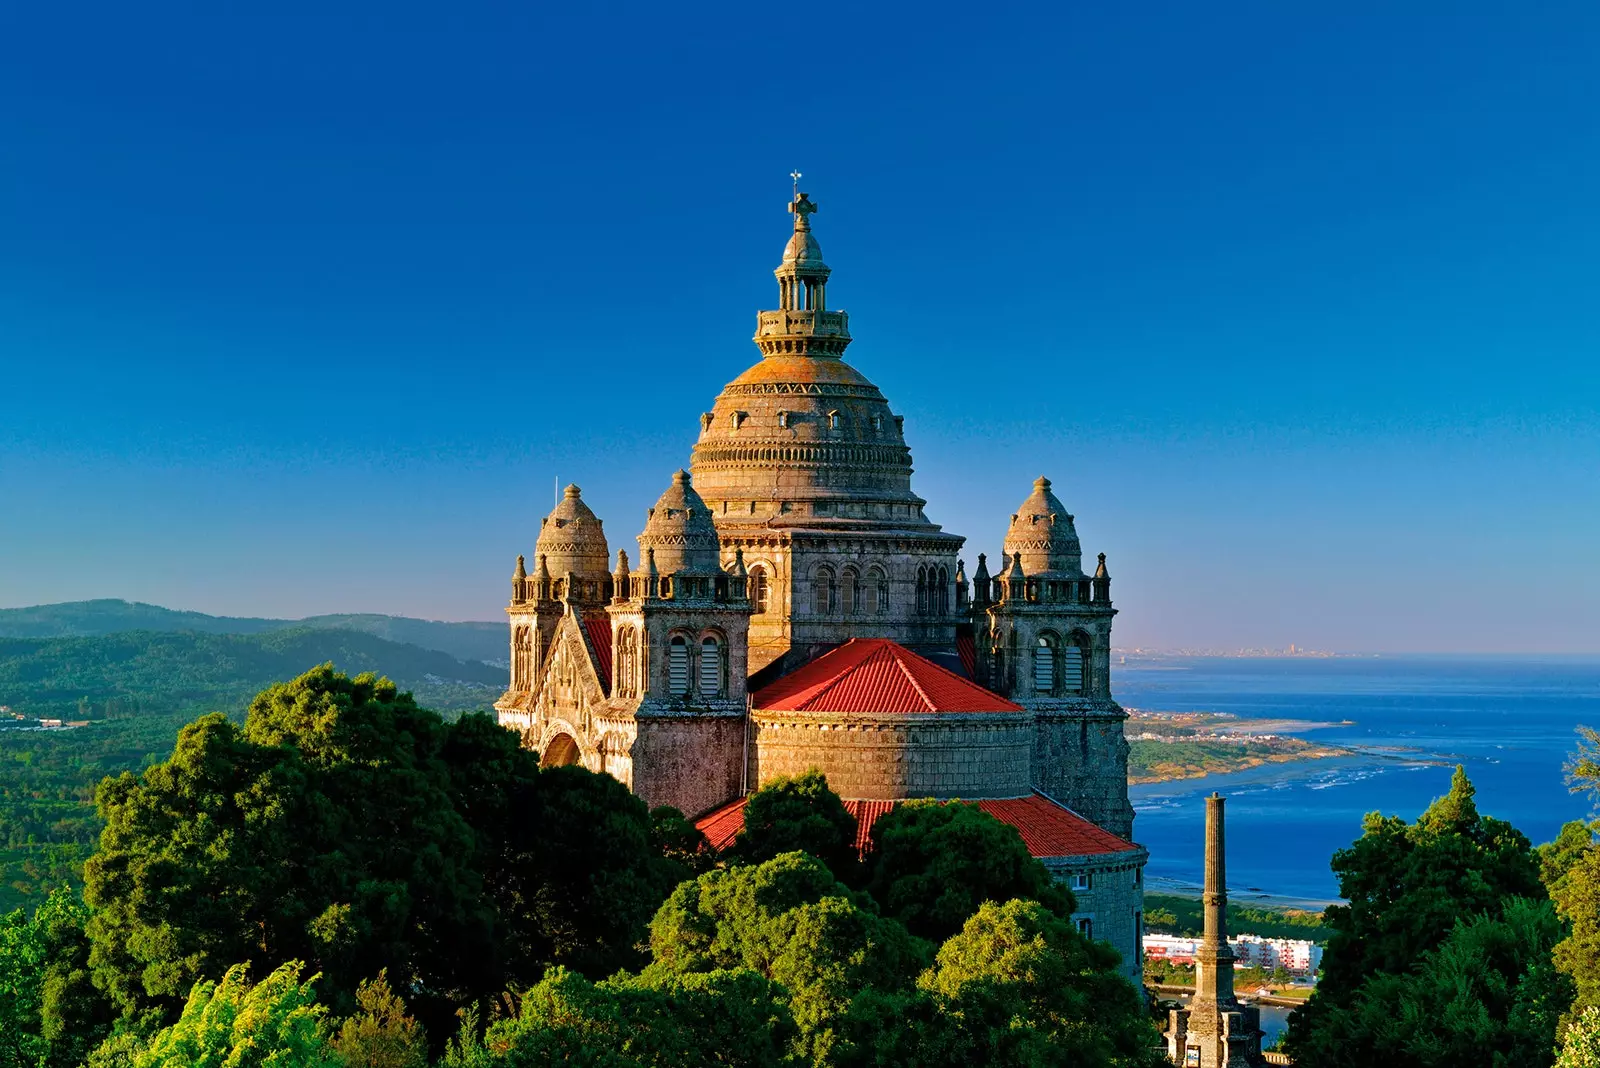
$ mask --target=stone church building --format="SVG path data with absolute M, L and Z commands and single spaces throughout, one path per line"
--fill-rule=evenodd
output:
M 517 730 L 547 765 L 577 763 L 617 777 L 652 806 L 673 805 L 695 819 L 717 847 L 731 841 L 741 825 L 744 795 L 776 776 L 820 769 L 859 819 L 863 846 L 875 818 L 905 798 L 946 798 L 975 803 L 1016 827 L 1032 852 L 1075 890 L 1080 929 L 1117 946 L 1135 983 L 1140 975 L 1144 849 L 1133 842 L 1123 721 L 1109 686 L 1112 604 L 1105 555 L 1086 573 L 1074 520 L 1045 477 L 1037 480 L 1010 520 L 996 568 L 980 553 L 970 576 L 960 555 L 965 539 L 930 521 L 916 492 L 902 423 L 878 388 L 842 358 L 851 340 L 846 312 L 828 309 L 829 271 L 811 227 L 815 204 L 802 192 L 790 205 L 794 230 L 776 272 L 779 308 L 759 312 L 754 339 L 762 359 L 728 384 L 701 418 L 689 471 L 676 471 L 637 535 L 637 555 L 611 550 L 601 522 L 573 485 L 540 527 L 531 567 L 519 556 L 512 583 L 510 688 L 496 704 L 500 724 Z

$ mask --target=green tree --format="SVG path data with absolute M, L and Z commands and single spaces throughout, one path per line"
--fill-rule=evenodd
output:
M 754 1068 L 771 1068 L 794 1063 L 791 1050 L 795 1032 L 780 987 L 748 969 L 683 975 L 659 974 L 652 979 L 622 975 L 597 984 L 559 967 L 523 997 L 519 1016 L 495 1023 L 481 1043 L 469 1043 L 468 1059 L 463 1060 L 459 1050 L 445 1063 L 502 1068 L 555 1068 L 563 1065 L 653 1068 L 669 1068 L 689 1064 L 713 1064 Z
M 219 983 L 203 981 L 195 985 L 177 1022 L 132 1049 L 128 1062 L 132 1068 L 344 1068 L 327 1043 L 324 1008 L 314 1000 L 311 979 L 301 984 L 299 977 L 303 967 L 298 961 L 281 965 L 258 984 L 249 984 L 245 964 L 229 968 Z
M 661 806 L 651 810 L 651 835 L 655 851 L 667 862 L 676 865 L 676 873 L 681 875 L 674 883 L 703 874 L 715 866 L 717 859 L 704 834 L 679 809 L 669 806 Z
M 345 1068 L 428 1068 L 428 1050 L 426 1037 L 420 1025 L 408 1015 L 403 1000 L 393 993 L 383 971 L 375 979 L 363 981 L 356 991 L 357 1013 L 344 1020 L 330 1044 Z
M 798 1051 L 820 1065 L 850 1058 L 846 1021 L 854 1001 L 868 992 L 906 990 L 930 953 L 927 944 L 909 935 L 900 924 L 877 915 L 868 899 L 852 893 L 816 858 L 794 851 L 759 864 L 714 871 L 679 886 L 659 910 L 650 928 L 654 963 L 644 972 L 645 981 L 659 985 L 665 976 L 748 969 L 783 986 L 790 993 L 789 1007 L 799 1031 Z
M 1501 914 L 1461 920 L 1439 946 L 1421 955 L 1414 970 L 1373 976 L 1347 1004 L 1328 1007 L 1320 1021 L 1317 1063 L 1415 1065 L 1419 1068 L 1452 1068 L 1465 1064 L 1480 1064 L 1494 1068 L 1532 1068 L 1552 1064 L 1559 1020 L 1571 999 L 1571 981 L 1554 969 L 1550 950 L 1560 936 L 1562 926 L 1549 901 L 1507 899 Z
M 743 827 L 732 846 L 733 856 L 744 863 L 759 864 L 784 853 L 801 851 L 819 859 L 840 879 L 853 882 L 858 866 L 857 823 L 819 771 L 813 770 L 799 776 L 774 778 L 749 797 L 745 809 Z
M 1566 1033 L 1560 1053 L 1555 1062 L 1555 1068 L 1600 1068 L 1600 1007 L 1590 1006 L 1585 1009 Z
M 184 727 L 170 760 L 102 784 L 98 802 L 106 823 L 100 850 L 86 867 L 94 977 L 113 997 L 124 1017 L 145 1027 L 175 1018 L 184 989 L 238 960 L 253 960 L 266 967 L 302 959 L 323 974 L 327 1001 L 340 1014 L 352 1012 L 357 981 L 385 969 L 424 1024 L 442 1030 L 459 1008 L 538 981 L 545 966 L 558 962 L 600 976 L 644 959 L 638 947 L 677 870 L 653 850 L 646 807 L 615 780 L 574 767 L 541 771 L 513 734 L 476 715 L 448 725 L 384 679 L 342 676 L 325 665 L 257 696 L 242 730 L 216 714 Z
M 1076 906 L 1073 898 L 1029 852 L 1017 830 L 970 804 L 919 800 L 905 802 L 879 818 L 872 827 L 872 847 L 865 860 L 866 887 L 884 915 L 900 920 L 913 934 L 938 942 L 957 934 L 984 901 L 1035 900 L 1060 916 L 1069 916 Z
M 1555 841 L 1540 847 L 1542 877 L 1559 914 L 1567 925 L 1566 935 L 1554 948 L 1554 959 L 1557 967 L 1575 981 L 1576 996 L 1572 1011 L 1576 1013 L 1587 1007 L 1600 1005 L 1600 848 L 1589 825 L 1576 821 L 1566 824 Z
M 1142 993 L 1119 974 L 1120 956 L 1105 944 L 1085 939 L 1065 920 L 1037 902 L 1014 900 L 999 904 L 987 901 L 938 952 L 936 964 L 919 978 L 918 988 L 933 997 L 945 1026 L 929 1029 L 934 1049 L 925 1049 L 916 1063 L 985 1064 L 996 1066 L 1157 1066 L 1166 1062 L 1155 1050 L 1159 1039 L 1146 1013 Z
M 1459 916 L 1499 916 L 1507 899 L 1524 897 L 1542 901 L 1547 896 L 1539 879 L 1539 859 L 1526 838 L 1509 824 L 1478 813 L 1473 786 L 1458 766 L 1449 793 L 1433 802 L 1414 824 L 1372 813 L 1364 820 L 1362 838 L 1334 855 L 1332 866 L 1347 904 L 1328 908 L 1323 921 L 1333 932 L 1323 958 L 1322 977 L 1313 998 L 1291 1016 L 1287 1048 L 1304 1068 L 1350 1064 L 1341 1048 L 1359 1038 L 1331 1021 L 1358 1019 L 1352 1012 L 1364 986 L 1382 976 L 1403 976 L 1452 932 Z

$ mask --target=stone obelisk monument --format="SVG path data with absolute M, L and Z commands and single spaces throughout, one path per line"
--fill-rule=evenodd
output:
M 1238 1003 L 1233 987 L 1235 955 L 1228 942 L 1224 815 L 1224 798 L 1215 793 L 1206 799 L 1206 823 L 1203 902 L 1204 912 L 1204 938 L 1195 955 L 1196 989 L 1188 1008 L 1171 1012 L 1167 1051 L 1174 1063 L 1189 1068 L 1249 1068 L 1261 1064 L 1259 1008 Z

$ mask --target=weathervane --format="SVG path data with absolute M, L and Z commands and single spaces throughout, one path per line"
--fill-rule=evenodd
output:
M 799 192 L 798 187 L 798 182 L 803 175 L 800 171 L 796 170 L 791 172 L 791 177 L 793 180 L 793 190 L 795 199 L 798 199 Z

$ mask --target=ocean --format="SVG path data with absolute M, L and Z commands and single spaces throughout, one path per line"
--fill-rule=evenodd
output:
M 1576 749 L 1578 724 L 1600 728 L 1600 657 L 1142 658 L 1112 665 L 1113 691 L 1124 707 L 1144 710 L 1225 712 L 1245 717 L 1351 724 L 1318 728 L 1299 737 L 1358 747 L 1405 747 L 1409 752 L 1394 760 L 1371 755 L 1264 766 L 1250 771 L 1132 787 L 1135 839 L 1150 850 L 1146 884 L 1152 892 L 1198 890 L 1202 875 L 1204 797 L 1214 790 L 1227 796 L 1227 883 L 1236 900 L 1277 899 L 1318 907 L 1339 897 L 1329 858 L 1360 835 L 1362 816 L 1371 810 L 1412 820 L 1447 789 L 1455 764 L 1462 764 L 1476 787 L 1479 812 L 1509 821 L 1537 844 L 1552 839 L 1565 821 L 1595 816 L 1594 798 L 1568 792 L 1562 767 Z

